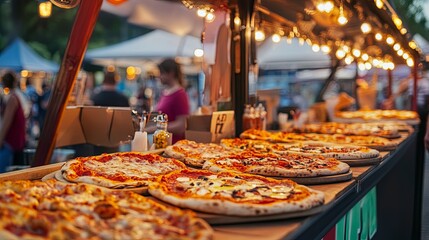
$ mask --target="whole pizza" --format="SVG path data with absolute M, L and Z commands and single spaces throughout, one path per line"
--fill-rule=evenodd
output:
M 150 194 L 157 198 L 176 206 L 182 207 L 204 212 L 219 214 L 242 216 L 257 216 L 301 211 L 313 208 L 324 203 L 324 193 L 297 184 L 289 179 L 279 180 L 253 175 L 227 171 L 228 172 L 215 173 L 204 170 L 181 170 L 159 177 L 157 182 L 150 185 L 149 190 Z
M 408 122 L 411 124 L 416 124 L 419 122 L 419 118 L 418 113 L 414 111 L 404 110 L 360 110 L 356 111 L 342 111 L 336 112 L 337 120 L 352 120 L 350 121 L 357 120 L 371 121 L 390 120 L 403 121 Z
M 380 156 L 379 151 L 367 147 L 354 145 L 342 145 L 330 143 L 318 142 L 302 142 L 293 144 L 273 143 L 266 141 L 235 138 L 230 139 L 222 139 L 220 144 L 227 148 L 234 148 L 243 150 L 248 149 L 254 150 L 260 152 L 272 152 L 280 154 L 296 154 L 311 157 L 316 156 L 321 156 L 327 158 L 335 158 L 339 160 L 360 159 L 376 158 Z
M 194 141 L 188 140 L 180 140 L 173 145 L 169 146 L 165 149 L 164 154 L 168 156 L 179 160 L 190 166 L 201 168 L 206 160 L 221 157 L 233 151 L 230 150 L 223 147 L 218 144 L 210 143 L 198 143 Z
M 126 191 L 112 191 L 107 189 L 85 184 L 67 184 L 52 180 L 46 182 L 34 181 L 8 181 L 0 183 L 0 239 L 107 239 L 212 239 L 213 232 L 209 225 L 189 211 L 184 211 L 177 208 L 164 206 L 154 201 L 134 193 Z
M 228 155 L 220 158 L 209 160 L 204 163 L 203 168 L 213 172 L 232 171 L 255 174 L 274 177 L 310 177 L 336 175 L 349 172 L 350 168 L 348 164 L 344 163 L 333 158 L 316 157 L 316 156 L 309 157 L 296 154 L 286 154 L 264 153 L 258 152 L 251 150 L 247 150 L 233 155 Z
M 122 153 L 105 154 L 94 156 L 76 158 L 65 163 L 60 170 L 62 177 L 69 182 L 80 183 L 87 183 L 109 188 L 131 188 L 147 186 L 149 182 L 153 180 L 158 176 L 177 170 L 186 168 L 186 165 L 175 159 L 163 157 L 157 154 L 145 154 L 134 152 L 120 152 Z

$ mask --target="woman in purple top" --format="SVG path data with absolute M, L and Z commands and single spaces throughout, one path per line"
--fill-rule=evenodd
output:
M 168 131 L 173 133 L 173 143 L 184 138 L 186 119 L 190 113 L 189 100 L 186 92 L 183 87 L 183 77 L 180 65 L 173 59 L 166 59 L 158 65 L 160 72 L 160 81 L 165 87 L 161 97 L 156 107 L 157 111 L 167 114 L 168 118 Z

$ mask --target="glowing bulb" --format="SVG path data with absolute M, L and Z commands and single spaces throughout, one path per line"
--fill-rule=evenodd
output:
M 327 54 L 328 53 L 332 50 L 331 49 L 328 45 L 323 45 L 322 44 L 321 49 L 322 52 Z
M 280 42 L 281 38 L 282 37 L 278 34 L 276 33 L 272 35 L 272 40 L 275 44 L 276 43 Z
M 350 47 L 346 45 L 343 45 L 342 48 L 346 53 L 350 53 Z
M 407 33 L 407 29 L 406 28 L 402 28 L 400 31 L 401 34 L 405 35 Z
M 358 57 L 360 57 L 361 53 L 362 52 L 358 49 L 353 49 L 352 52 L 353 56 Z
M 213 22 L 215 20 L 215 16 L 212 12 L 208 12 L 205 18 L 206 22 Z
M 364 71 L 366 68 L 364 63 L 360 62 L 359 64 L 358 62 L 358 68 L 362 71 Z
M 336 57 L 339 59 L 341 59 L 345 57 L 346 53 L 343 49 L 338 49 L 336 52 Z
M 241 25 L 241 21 L 238 15 L 237 14 L 234 18 L 234 23 L 236 26 L 240 26 Z
M 332 1 L 326 1 L 325 4 L 325 12 L 329 13 L 332 12 L 333 8 L 334 10 L 334 5 Z
M 405 59 L 408 59 L 409 58 L 409 54 L 407 53 L 405 53 L 401 56 Z
M 365 68 L 366 70 L 370 70 L 372 67 L 371 63 L 367 62 L 365 62 Z
M 255 33 L 255 40 L 257 41 L 261 41 L 265 40 L 265 33 L 263 31 L 259 30 L 258 29 Z
M 381 33 L 377 33 L 375 34 L 375 38 L 377 41 L 381 41 L 383 39 L 383 35 Z
M 194 56 L 198 57 L 202 57 L 204 54 L 204 50 L 199 48 L 198 48 L 194 50 Z
M 370 24 L 366 22 L 365 22 L 363 23 L 362 23 L 361 27 L 361 31 L 365 34 L 369 33 L 370 31 L 371 33 L 372 28 Z
M 287 37 L 287 39 L 286 40 L 288 44 L 291 44 L 292 42 L 292 38 L 291 37 Z
M 201 17 L 202 18 L 206 17 L 207 13 L 207 10 L 205 9 L 198 9 L 197 12 L 197 16 Z
M 394 44 L 393 49 L 396 51 L 398 51 L 401 47 L 399 43 L 395 43 L 397 44 Z
M 317 44 L 313 44 L 312 46 L 312 50 L 315 52 L 319 52 L 320 50 L 320 46 Z
M 388 69 L 393 70 L 395 68 L 395 64 L 392 62 L 391 61 L 388 65 Z
M 340 25 L 344 25 L 347 24 L 348 20 L 344 14 L 343 8 L 344 7 L 340 6 L 340 11 L 339 16 L 337 20 Z
M 405 52 L 401 49 L 400 48 L 397 52 L 398 57 L 399 56 L 402 56 L 404 53 Z
M 24 78 L 28 77 L 29 76 L 29 72 L 26 70 L 22 70 L 21 72 L 21 76 Z
M 134 66 L 130 66 L 126 68 L 126 71 L 127 75 L 135 75 L 136 73 L 136 68 Z
M 390 45 L 391 45 L 395 42 L 394 41 L 393 37 L 389 36 L 386 38 L 386 43 Z
M 52 10 L 52 3 L 49 1 L 43 1 L 45 2 L 40 2 L 39 7 L 39 16 L 42 18 L 47 18 L 51 16 Z
M 411 49 L 416 49 L 417 48 L 417 44 L 413 41 L 410 41 L 408 45 L 409 45 L 409 47 L 413 48 Z
M 414 60 L 412 58 L 408 58 L 406 61 L 407 65 L 410 67 L 414 66 Z
M 352 63 L 354 59 L 352 56 L 348 55 L 344 60 L 347 65 L 348 65 Z
M 303 38 L 299 38 L 298 41 L 299 41 L 299 45 L 302 46 L 304 44 L 305 40 Z
M 368 54 L 364 53 L 365 54 L 362 54 L 361 58 L 363 59 L 361 60 L 367 61 L 369 58 Z
M 384 4 L 383 0 L 375 0 L 375 5 L 376 3 L 377 8 L 382 9 L 384 5 Z
M 394 23 L 397 27 L 399 29 L 401 29 L 402 25 L 402 20 L 395 14 L 391 16 L 393 17 L 392 18 Z
M 389 68 L 389 63 L 388 62 L 384 62 L 382 66 L 382 67 L 384 70 L 388 70 Z
M 310 47 L 312 45 L 312 41 L 308 38 L 307 37 L 306 42 Z

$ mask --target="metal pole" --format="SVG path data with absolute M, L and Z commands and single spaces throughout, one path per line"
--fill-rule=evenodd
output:
M 241 26 L 239 30 L 239 37 L 238 41 L 233 41 L 232 51 L 236 51 L 232 55 L 236 57 L 239 53 L 239 60 L 235 57 L 235 66 L 231 67 L 234 71 L 233 86 L 232 90 L 233 96 L 233 103 L 235 114 L 236 132 L 236 136 L 240 135 L 243 129 L 242 118 L 244 111 L 244 106 L 248 101 L 249 96 L 248 81 L 251 42 L 251 31 L 254 26 L 253 17 L 255 6 L 255 0 L 238 0 L 238 11 L 241 22 Z
M 388 79 L 387 92 L 387 96 L 385 97 L 390 98 L 392 95 L 392 87 L 393 81 L 392 70 L 390 69 L 387 70 Z
M 68 97 L 72 89 L 73 84 L 76 78 L 82 62 L 87 46 L 95 25 L 102 4 L 102 0 L 83 0 L 80 5 L 76 15 L 75 21 L 72 30 L 60 69 L 53 87 L 49 105 L 47 110 L 46 119 L 43 126 L 43 131 L 40 136 L 40 140 L 35 155 L 35 160 L 32 164 L 33 167 L 44 165 L 50 163 L 50 159 L 55 146 L 55 138 L 61 118 L 66 107 Z

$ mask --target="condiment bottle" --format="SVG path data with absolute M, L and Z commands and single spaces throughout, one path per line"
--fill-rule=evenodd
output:
M 146 121 L 146 118 L 143 118 L 140 122 L 140 131 L 136 131 L 133 139 L 131 145 L 131 150 L 133 151 L 140 152 L 144 152 L 148 150 L 147 132 L 145 131 L 144 130 Z
M 167 116 L 161 115 L 159 115 L 156 120 L 156 124 L 157 128 L 153 135 L 153 143 L 155 147 L 155 149 L 162 149 L 172 144 L 172 134 L 167 131 L 168 121 Z

